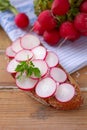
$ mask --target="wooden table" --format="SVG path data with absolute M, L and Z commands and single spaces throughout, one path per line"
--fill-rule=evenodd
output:
M 0 28 L 0 130 L 45 130 L 87 130 L 87 67 L 85 67 L 82 69 L 72 74 L 73 78 L 79 83 L 82 90 L 82 93 L 85 99 L 83 106 L 79 109 L 81 110 L 65 111 L 58 111 L 52 108 L 44 106 L 28 96 L 25 92 L 18 89 L 15 84 L 15 80 L 11 77 L 11 75 L 6 72 L 6 66 L 8 62 L 8 58 L 5 55 L 5 51 L 6 47 L 8 47 L 11 42 L 5 32 Z

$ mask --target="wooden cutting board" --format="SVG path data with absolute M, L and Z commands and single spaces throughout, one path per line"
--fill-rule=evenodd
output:
M 49 107 L 47 107 L 41 104 L 28 96 L 27 93 L 18 89 L 15 84 L 15 80 L 12 78 L 10 74 L 6 72 L 6 66 L 8 62 L 8 58 L 5 55 L 5 50 L 11 43 L 10 39 L 8 37 L 4 31 L 0 27 L 0 130 L 45 130 L 87 130 L 87 67 L 85 67 L 78 71 L 72 74 L 73 78 L 78 82 L 81 88 L 82 94 L 84 98 L 84 102 L 83 106 L 81 106 L 79 110 L 67 111 L 59 111 Z

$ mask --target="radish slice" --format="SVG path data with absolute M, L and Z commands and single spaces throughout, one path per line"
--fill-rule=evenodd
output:
M 29 60 L 33 57 L 33 53 L 31 51 L 27 50 L 22 50 L 20 51 L 16 54 L 15 59 L 18 61 L 24 61 Z
M 29 35 L 24 35 L 26 36 L 22 37 L 21 42 L 21 46 L 25 49 L 31 49 L 35 47 L 40 45 L 40 41 L 38 37 L 34 36 L 35 35 L 27 34 Z
M 17 53 L 21 50 L 23 49 L 20 44 L 20 38 L 18 39 L 17 40 L 13 42 L 12 46 L 12 50 L 16 53 Z
M 75 89 L 71 84 L 67 83 L 62 83 L 64 84 L 59 85 L 57 88 L 55 95 L 56 99 L 61 102 L 68 102 L 69 101 L 74 97 L 75 93 Z
M 32 49 L 33 54 L 34 52 L 34 58 L 37 59 L 44 59 L 46 55 L 46 48 L 45 48 L 42 46 L 37 46 L 39 47 L 34 47 L 36 48 Z
M 39 69 L 41 73 L 41 77 L 45 76 L 46 75 L 48 71 L 48 67 L 45 61 L 41 60 L 36 60 L 36 59 L 32 61 L 35 66 L 35 67 L 39 68 Z M 38 78 L 33 75 L 30 77 L 34 78 Z
M 35 91 L 38 96 L 42 98 L 46 98 L 51 96 L 55 93 L 56 89 L 56 84 L 54 80 L 52 78 L 48 77 L 46 78 L 45 78 L 39 81 L 37 85 L 36 86 Z
M 19 66 L 19 62 L 18 62 L 14 59 L 12 60 L 11 60 L 7 66 L 7 71 L 11 73 L 15 73 L 16 71 L 15 70 L 17 66 L 18 64 Z
M 22 78 L 17 79 L 19 78 L 16 79 L 16 83 L 19 88 L 23 90 L 30 90 L 34 88 L 38 81 L 38 80 L 31 79 L 31 78 L 25 76 L 27 75 L 23 74 L 21 77 Z M 17 72 L 16 77 L 18 77 L 19 73 L 18 74 Z
M 10 58 L 14 58 L 15 56 L 15 52 L 13 52 L 12 47 L 13 46 L 9 46 L 6 50 L 6 55 Z
M 48 51 L 45 61 L 46 61 L 49 67 L 53 67 L 57 65 L 59 61 L 58 62 L 58 57 L 54 52 Z
M 61 83 L 66 81 L 67 77 L 66 73 L 61 69 L 57 67 L 52 67 L 54 68 L 51 68 L 50 72 L 50 76 L 57 82 Z

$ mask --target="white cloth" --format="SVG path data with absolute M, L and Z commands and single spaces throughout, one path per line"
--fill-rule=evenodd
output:
M 46 47 L 50 50 L 51 50 L 57 53 L 58 54 L 61 65 L 70 73 L 74 72 L 79 69 L 85 66 L 87 66 L 87 37 L 82 37 L 77 40 L 74 42 L 67 41 L 62 45 L 63 46 L 59 48 L 57 47 L 53 47 L 49 46 L 46 42 L 44 42 L 42 37 L 41 36 L 41 40 L 45 47 Z M 22 30 L 16 27 L 15 23 L 14 22 L 14 14 L 13 14 L 9 11 L 5 11 L 7 12 L 0 12 L 0 24 L 4 30 L 5 30 L 9 37 L 12 41 L 16 40 L 17 38 L 22 36 L 28 32 L 29 31 L 29 27 L 27 30 Z M 20 11 L 18 12 L 23 12 L 27 14 L 30 20 L 30 23 L 32 26 L 35 21 L 37 17 L 36 16 L 34 13 L 33 0 L 10 0 L 12 4 L 13 5 Z

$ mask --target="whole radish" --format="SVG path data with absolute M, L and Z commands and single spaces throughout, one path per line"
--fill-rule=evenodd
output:
M 79 30 L 80 32 L 84 32 L 87 31 L 87 13 L 80 13 L 75 17 L 74 21 L 74 25 L 78 31 Z
M 9 0 L 3 0 L 5 1 L 1 0 L 0 1 L 0 11 L 5 12 L 3 11 L 10 10 L 15 16 L 14 21 L 17 26 L 22 29 L 22 28 L 26 28 L 29 24 L 30 23 L 29 20 L 28 16 L 24 13 L 19 13 L 16 8 L 12 5 L 11 5 Z
M 54 0 L 52 4 L 52 8 L 51 9 L 54 15 L 63 15 L 67 13 L 70 7 L 69 0 Z
M 20 28 L 26 28 L 29 24 L 29 19 L 25 13 L 18 13 L 15 17 L 15 24 Z
M 45 30 L 43 26 L 42 27 L 38 21 L 35 21 L 34 26 L 33 24 L 33 28 L 34 32 L 35 32 L 40 35 L 44 35 L 43 34 Z
M 60 35 L 58 30 L 55 29 L 50 31 L 45 31 L 43 35 L 44 39 L 48 44 L 52 46 L 56 45 L 59 41 L 60 39 Z
M 51 11 L 50 10 L 46 10 L 42 12 L 41 12 L 38 17 L 38 20 L 41 26 L 46 30 L 51 30 L 55 28 L 57 24 L 56 21 L 52 15 Z
M 80 6 L 80 11 L 84 13 L 87 13 L 87 1 L 84 1 Z
M 65 21 L 67 22 L 62 23 L 60 27 L 60 34 L 62 38 L 66 38 L 73 41 L 73 40 L 77 40 L 75 39 L 79 38 L 80 34 L 79 33 L 74 26 L 75 25 L 71 22 L 69 21 Z

